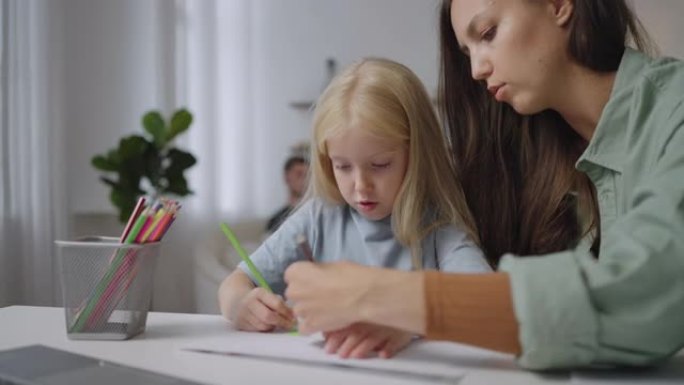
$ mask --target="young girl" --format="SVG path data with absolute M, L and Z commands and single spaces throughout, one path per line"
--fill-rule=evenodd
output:
M 224 316 L 242 330 L 267 331 L 276 328 L 292 328 L 296 319 L 279 294 L 285 290 L 283 273 L 290 264 L 305 257 L 297 251 L 296 237 L 301 234 L 307 238 L 317 262 L 352 261 L 366 265 L 403 269 L 438 269 L 442 271 L 476 273 L 491 271 L 478 246 L 471 218 L 452 167 L 442 133 L 429 98 L 420 80 L 405 66 L 386 59 L 365 59 L 351 66 L 333 80 L 319 100 L 315 111 L 312 144 L 312 176 L 309 197 L 251 257 L 276 294 L 255 287 L 254 278 L 243 263 L 226 278 L 219 289 L 220 308 Z M 386 347 L 386 356 L 410 341 L 410 334 L 366 325 L 329 336 L 327 350 L 344 356 L 353 355 L 356 346 Z
M 523 367 L 538 369 L 600 365 L 651 365 L 673 355 L 684 345 L 684 62 L 667 58 L 653 59 L 640 50 L 645 47 L 638 22 L 624 0 L 445 0 L 440 16 L 442 51 L 442 105 L 454 154 L 469 204 L 477 220 L 482 247 L 495 263 L 503 253 L 514 252 L 501 260 L 501 272 L 474 276 L 428 272 L 399 272 L 356 266 L 294 264 L 287 270 L 288 297 L 294 301 L 301 331 L 335 330 L 354 322 L 372 322 L 405 329 L 430 338 L 452 340 L 517 354 Z M 593 242 L 577 243 L 587 233 Z M 633 41 L 639 50 L 625 46 L 628 41 Z M 575 203 L 582 209 L 579 222 Z M 322 299 L 336 297 L 334 304 Z

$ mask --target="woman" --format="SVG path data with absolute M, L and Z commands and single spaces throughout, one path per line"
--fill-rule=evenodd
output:
M 442 58 L 441 98 L 443 114 L 466 195 L 477 222 L 482 245 L 494 266 L 502 253 L 542 256 L 526 258 L 506 255 L 495 273 L 476 276 L 377 270 L 346 264 L 323 266 L 296 264 L 287 271 L 288 297 L 296 303 L 294 311 L 302 320 L 300 328 L 307 331 L 333 331 L 358 322 L 377 323 L 415 332 L 433 339 L 447 339 L 520 355 L 521 366 L 534 369 L 586 366 L 596 364 L 649 365 L 669 357 L 684 346 L 684 102 L 684 63 L 670 59 L 654 60 L 624 44 L 630 38 L 643 50 L 639 24 L 623 0 L 508 0 L 446 0 L 441 12 Z

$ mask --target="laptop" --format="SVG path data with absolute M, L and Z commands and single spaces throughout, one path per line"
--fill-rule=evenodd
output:
M 29 346 L 0 351 L 0 385 L 84 385 L 88 384 L 109 385 L 118 385 L 122 384 L 131 385 L 143 384 L 150 385 L 198 385 L 199 383 L 189 381 L 149 371 L 118 364 L 41 345 L 31 345 Z

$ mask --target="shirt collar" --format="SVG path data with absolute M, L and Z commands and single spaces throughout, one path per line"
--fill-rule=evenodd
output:
M 603 110 L 595 131 L 587 147 L 576 163 L 576 168 L 581 171 L 588 172 L 587 163 L 592 163 L 621 173 L 623 168 L 624 156 L 626 149 L 626 128 L 629 124 L 630 102 L 634 87 L 640 77 L 639 75 L 649 62 L 649 58 L 643 54 L 629 47 L 626 47 L 618 69 L 613 87 L 608 102 Z

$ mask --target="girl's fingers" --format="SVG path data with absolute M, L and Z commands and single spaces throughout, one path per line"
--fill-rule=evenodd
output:
M 270 325 L 266 323 L 262 320 L 248 308 L 245 312 L 244 317 L 245 323 L 249 326 L 251 331 L 259 331 L 261 332 L 273 330 L 274 326 Z
M 277 295 L 268 292 L 262 289 L 258 294 L 258 298 L 262 303 L 273 311 L 279 314 L 284 318 L 289 319 L 294 319 L 294 314 L 292 310 L 287 305 L 281 297 Z
M 288 328 L 292 327 L 294 323 L 293 319 L 283 317 L 283 316 L 273 310 L 262 302 L 259 301 L 255 301 L 250 304 L 249 309 L 253 315 L 257 318 L 262 322 L 272 327 L 270 328 L 277 327 Z

